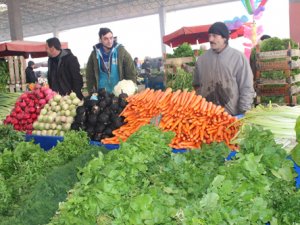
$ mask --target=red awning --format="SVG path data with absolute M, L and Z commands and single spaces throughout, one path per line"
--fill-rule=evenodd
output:
M 12 42 L 8 42 L 0 43 L 0 57 L 11 56 L 23 56 L 28 59 L 29 55 L 33 58 L 43 57 L 47 57 L 46 46 L 46 42 L 25 41 L 10 41 Z M 68 43 L 66 42 L 61 42 L 62 48 L 66 48 L 68 47 Z
M 200 26 L 183 27 L 172 33 L 164 36 L 163 39 L 163 43 L 168 45 L 171 47 L 176 47 L 186 42 L 193 45 L 199 43 L 197 44 L 208 42 L 208 33 L 209 27 L 212 25 L 202 25 Z M 233 39 L 244 35 L 244 27 L 242 26 L 239 28 L 231 31 L 230 38 Z

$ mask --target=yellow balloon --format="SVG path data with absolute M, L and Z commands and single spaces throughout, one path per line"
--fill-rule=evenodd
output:
M 254 20 L 252 27 L 252 37 L 251 41 L 252 39 L 252 44 L 255 45 L 256 45 L 257 41 L 257 29 L 255 21 Z

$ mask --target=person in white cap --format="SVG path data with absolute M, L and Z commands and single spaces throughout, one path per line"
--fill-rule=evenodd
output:
M 233 48 L 228 45 L 229 35 L 229 31 L 226 25 L 221 22 L 216 22 L 209 28 L 208 35 L 208 40 L 210 44 L 210 49 L 206 51 L 203 55 L 199 56 L 196 63 L 193 81 L 193 86 L 197 93 L 215 104 L 223 106 L 228 113 L 232 115 L 238 115 L 243 114 L 251 108 L 255 94 L 253 83 L 253 76 L 251 68 L 247 58 L 245 57 L 243 53 Z

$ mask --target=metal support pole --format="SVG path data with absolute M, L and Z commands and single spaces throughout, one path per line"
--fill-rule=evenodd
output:
M 20 0 L 7 0 L 8 20 L 9 18 L 10 32 L 11 40 L 23 40 L 23 36 L 22 21 L 20 6 Z
M 166 11 L 164 6 L 161 6 L 159 9 L 159 16 L 160 26 L 161 42 L 162 56 L 164 57 L 166 53 L 166 47 L 164 43 L 162 41 L 164 34 L 165 36 L 165 32 L 166 16 Z

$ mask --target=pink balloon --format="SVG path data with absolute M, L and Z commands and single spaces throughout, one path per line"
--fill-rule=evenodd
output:
M 245 56 L 249 59 L 250 59 L 251 53 L 251 49 L 249 48 L 245 48 L 244 51 Z

